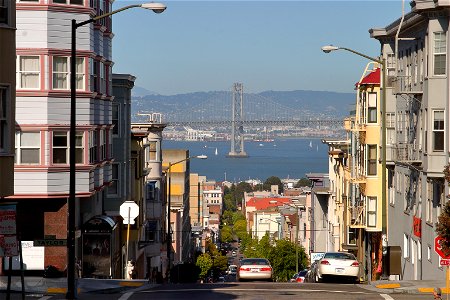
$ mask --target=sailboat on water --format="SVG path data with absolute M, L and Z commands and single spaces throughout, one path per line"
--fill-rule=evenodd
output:
M 309 147 L 312 148 L 312 141 L 310 141 Z
M 218 149 L 216 147 L 215 151 L 215 155 L 218 155 Z

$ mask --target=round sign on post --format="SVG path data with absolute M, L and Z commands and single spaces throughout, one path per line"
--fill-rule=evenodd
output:
M 139 215 L 139 206 L 133 201 L 125 201 L 120 207 L 120 215 L 122 216 L 124 220 L 123 224 L 133 224 L 135 223 L 134 219 Z
M 435 240 L 435 252 L 443 259 L 450 259 L 450 255 L 445 255 L 442 248 L 441 242 L 444 241 L 444 238 L 439 236 L 436 236 L 434 242 Z

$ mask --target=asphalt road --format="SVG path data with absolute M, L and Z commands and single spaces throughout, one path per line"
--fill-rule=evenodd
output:
M 354 284 L 345 284 L 327 283 L 323 284 L 305 283 L 301 284 L 293 283 L 274 283 L 252 282 L 239 283 L 235 282 L 228 283 L 196 284 L 184 284 L 162 285 L 152 289 L 147 289 L 139 288 L 111 294 L 87 293 L 78 294 L 78 300 L 146 300 L 150 299 L 167 300 L 191 299 L 200 300 L 222 300 L 241 299 L 248 300 L 271 299 L 281 300 L 302 299 L 319 299 L 328 300 L 332 299 L 359 300 L 404 300 L 408 299 L 412 300 L 433 299 L 433 295 L 393 294 L 382 294 L 368 290 Z M 61 300 L 66 298 L 63 294 L 46 296 L 42 295 L 27 295 L 25 300 Z M 11 294 L 11 300 L 17 300 L 22 299 L 20 294 Z M 6 299 L 6 293 L 0 293 L 0 299 Z

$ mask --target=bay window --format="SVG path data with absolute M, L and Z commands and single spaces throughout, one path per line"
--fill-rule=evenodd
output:
M 377 145 L 367 145 L 367 175 L 369 176 L 373 176 L 377 175 Z
M 61 57 L 53 56 L 53 89 L 70 89 L 70 77 L 69 75 L 70 61 L 69 57 Z M 76 58 L 76 90 L 84 90 L 84 58 Z
M 445 118 L 443 110 L 435 110 L 437 111 L 433 111 L 433 131 L 432 135 L 433 149 L 435 151 L 444 151 L 444 132 L 445 128 L 444 119 Z
M 434 32 L 434 47 L 433 51 L 434 57 L 434 75 L 445 75 L 446 73 L 446 33 L 444 32 Z
M 368 123 L 376 123 L 377 121 L 377 94 L 375 93 L 368 93 L 368 104 L 367 111 L 368 117 L 367 115 Z
M 53 164 L 69 164 L 69 143 L 70 145 L 69 138 L 69 132 L 64 131 L 58 132 L 60 131 L 54 131 L 52 137 L 53 135 Z M 83 163 L 84 159 L 83 158 L 84 149 L 83 136 L 83 132 L 76 132 L 75 141 L 75 163 L 79 164 Z

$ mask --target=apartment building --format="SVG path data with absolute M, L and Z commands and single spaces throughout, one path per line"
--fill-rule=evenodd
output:
M 163 123 L 161 114 L 156 113 L 148 115 L 147 123 L 131 123 L 131 130 L 136 135 L 138 131 L 143 135 L 145 174 L 143 205 L 142 205 L 143 227 L 139 232 L 138 241 L 140 262 L 138 265 L 148 277 L 152 274 L 166 274 L 167 258 L 166 252 L 161 249 L 166 249 L 166 222 L 167 216 L 165 206 L 166 183 L 162 168 L 162 133 L 167 124 Z
M 16 44 L 15 30 L 16 26 L 16 18 L 15 1 L 3 1 L 0 5 L 0 40 L 2 41 L 0 60 L 0 64 L 2 67 L 0 74 L 0 176 L 2 179 L 0 182 L 0 199 L 14 194 L 14 151 L 15 123 L 16 82 L 16 78 L 15 74 L 16 68 L 16 62 L 15 58 Z
M 445 271 L 440 265 L 438 256 L 434 251 L 433 240 L 436 235 L 435 226 L 443 206 L 447 200 L 448 184 L 443 177 L 443 169 L 448 163 L 449 139 L 448 111 L 449 107 L 448 56 L 448 29 L 450 4 L 442 1 L 424 0 L 411 1 L 411 11 L 385 27 L 370 30 L 370 36 L 381 43 L 381 56 L 387 61 L 388 104 L 392 103 L 393 109 L 387 109 L 386 119 L 389 145 L 387 158 L 388 176 L 388 245 L 402 247 L 401 275 L 402 279 L 417 279 L 421 280 L 445 278 Z
M 31 241 L 51 239 L 63 240 L 67 238 L 67 199 L 69 195 L 69 140 L 70 118 L 70 78 L 69 70 L 71 50 L 71 20 L 84 21 L 95 15 L 110 12 L 112 1 L 106 0 L 21 0 L 16 3 L 17 28 L 16 37 L 17 77 L 16 128 L 15 145 L 16 154 L 14 170 L 14 196 L 7 199 L 17 202 L 19 224 L 23 241 Z M 111 68 L 113 64 L 111 54 L 112 27 L 111 18 L 106 18 L 78 29 L 76 44 L 76 188 L 75 240 L 77 257 L 81 258 L 82 227 L 91 219 L 104 214 L 104 205 L 106 197 L 105 188 L 111 181 L 112 137 L 111 103 L 112 99 Z M 44 246 L 44 258 L 39 269 L 52 264 L 63 271 L 67 264 L 67 246 Z M 110 255 L 121 250 L 109 248 Z
M 170 199 L 170 224 L 173 252 L 173 258 L 171 261 L 175 264 L 187 261 L 192 258 L 190 256 L 191 252 L 191 223 L 189 214 L 190 208 L 189 204 L 190 185 L 189 181 L 190 167 L 190 158 L 188 150 L 180 149 L 162 149 L 163 164 L 163 168 L 166 168 L 166 173 L 168 177 L 169 186 L 168 195 Z M 170 162 L 170 171 L 168 169 Z

